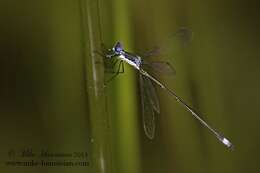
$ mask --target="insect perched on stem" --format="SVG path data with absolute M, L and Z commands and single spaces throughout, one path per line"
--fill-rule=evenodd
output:
M 221 141 L 227 148 L 233 149 L 233 145 L 229 140 L 216 130 L 207 124 L 194 109 L 184 102 L 184 100 L 177 95 L 170 89 L 160 81 L 152 75 L 145 70 L 145 69 L 149 68 L 155 71 L 162 73 L 174 74 L 175 72 L 174 68 L 167 62 L 161 62 L 163 61 L 155 62 L 150 62 L 146 61 L 139 56 L 133 53 L 128 52 L 125 50 L 120 42 L 117 42 L 112 49 L 107 49 L 104 56 L 107 61 L 110 61 L 113 67 L 117 65 L 118 68 L 114 75 L 106 82 L 108 82 L 115 78 L 120 73 L 124 72 L 124 62 L 130 65 L 138 71 L 140 75 L 140 81 L 141 93 L 142 105 L 143 125 L 146 136 L 150 139 L 154 138 L 156 124 L 155 121 L 155 115 L 160 113 L 160 108 L 158 99 L 155 88 L 154 89 L 153 83 L 156 84 L 165 91 L 176 99 L 176 101 L 182 105 L 186 110 L 190 112 L 192 116 L 200 122 L 200 123 L 211 131 L 219 141 Z

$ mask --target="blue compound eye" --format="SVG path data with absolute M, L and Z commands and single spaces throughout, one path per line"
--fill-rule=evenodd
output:
M 116 47 L 115 51 L 116 50 L 118 52 L 122 51 L 122 48 L 120 47 Z
M 115 51 L 117 52 L 121 52 L 123 50 L 122 46 L 120 42 L 117 42 L 115 46 L 114 47 Z

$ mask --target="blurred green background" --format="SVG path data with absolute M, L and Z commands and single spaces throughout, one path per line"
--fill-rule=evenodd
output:
M 163 0 L 159 1 L 151 0 L 55 0 L 33 1 L 1 0 L 0 5 L 1 34 L 0 41 L 0 132 L 1 140 L 0 171 L 9 173 L 18 172 L 87 172 L 149 173 L 167 172 L 185 173 L 190 172 L 207 173 L 227 172 L 231 173 L 259 172 L 259 148 L 260 141 L 259 112 L 260 83 L 259 34 L 260 24 L 257 1 L 229 0 L 197 1 Z M 228 137 L 235 144 L 235 150 L 231 152 L 220 143 L 172 98 L 157 87 L 162 112 L 157 118 L 157 129 L 154 140 L 149 140 L 143 132 L 138 81 L 138 73 L 126 64 L 124 73 L 111 82 L 107 87 L 102 86 L 106 76 L 102 58 L 93 52 L 101 49 L 100 44 L 104 43 L 111 48 L 116 41 L 121 41 L 127 50 L 140 53 L 164 41 L 181 27 L 188 27 L 193 33 L 192 41 L 186 46 L 162 59 L 173 63 L 177 73 L 175 77 L 161 77 L 159 78 L 204 116 L 202 117 Z M 29 148 L 38 155 L 43 149 L 55 153 L 65 153 L 84 152 L 89 154 L 86 158 L 67 158 L 68 161 L 88 161 L 90 166 L 7 166 L 6 161 L 50 160 L 48 161 L 67 160 L 63 158 L 21 157 L 21 152 Z

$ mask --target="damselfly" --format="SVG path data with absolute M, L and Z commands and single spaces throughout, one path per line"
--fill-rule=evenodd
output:
M 130 65 L 139 71 L 140 77 L 141 92 L 142 104 L 143 124 L 145 133 L 148 138 L 153 139 L 155 132 L 155 114 L 160 114 L 160 108 L 159 103 L 155 89 L 152 83 L 157 84 L 161 88 L 167 92 L 176 99 L 177 102 L 179 103 L 197 119 L 200 123 L 211 131 L 219 141 L 220 141 L 227 147 L 231 149 L 233 148 L 232 143 L 220 133 L 216 130 L 207 124 L 192 107 L 185 103 L 184 100 L 177 95 L 174 92 L 161 82 L 154 76 L 147 72 L 146 68 L 155 69 L 155 71 L 160 71 L 164 70 L 168 73 L 175 73 L 174 69 L 169 63 L 165 62 L 152 62 L 150 63 L 146 61 L 139 56 L 133 53 L 128 52 L 125 50 L 120 42 L 117 42 L 112 49 L 107 49 L 104 56 L 108 60 L 114 65 L 112 66 L 118 65 L 118 69 L 114 76 L 110 80 L 117 76 L 119 73 L 124 71 L 124 62 Z

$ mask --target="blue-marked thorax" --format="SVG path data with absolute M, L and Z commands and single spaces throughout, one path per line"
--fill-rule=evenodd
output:
M 142 61 L 140 57 L 138 55 L 137 58 L 134 60 L 136 65 L 139 67 L 141 65 Z

